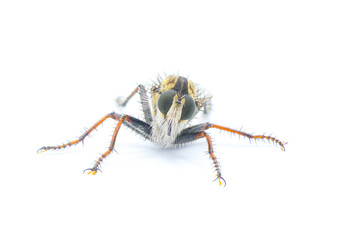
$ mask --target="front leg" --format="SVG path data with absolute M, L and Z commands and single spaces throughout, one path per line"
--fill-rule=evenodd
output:
M 122 116 L 112 114 L 112 118 L 119 121 L 118 122 L 112 136 L 111 140 L 110 145 L 107 151 L 100 156 L 92 168 L 85 169 L 84 172 L 88 170 L 88 174 L 90 174 L 94 175 L 99 171 L 101 171 L 100 166 L 104 159 L 114 151 L 116 139 L 121 126 L 123 124 L 127 127 L 131 129 L 135 132 L 142 136 L 144 139 L 151 140 L 150 136 L 151 134 L 151 127 L 146 123 L 136 118 L 132 117 L 128 115 L 124 115 Z
M 219 180 L 219 184 L 220 186 L 223 184 L 222 181 L 224 182 L 224 186 L 226 186 L 226 182 L 222 175 L 218 160 L 217 159 L 215 155 L 211 138 L 204 130 L 200 132 L 186 133 L 179 135 L 174 143 L 175 145 L 183 144 L 197 140 L 202 138 L 206 138 L 208 146 L 208 153 L 213 162 L 216 173 L 216 179 L 213 181 Z
M 88 171 L 88 175 L 89 174 L 95 175 L 100 169 L 99 170 L 100 165 L 105 158 L 114 150 L 115 144 L 116 139 L 120 128 L 124 120 L 125 121 L 129 121 L 129 117 L 127 115 L 123 115 L 119 120 L 113 133 L 112 139 L 111 140 L 110 145 L 107 151 L 98 158 L 100 159 L 97 160 L 92 168 L 86 169 L 83 172 Z

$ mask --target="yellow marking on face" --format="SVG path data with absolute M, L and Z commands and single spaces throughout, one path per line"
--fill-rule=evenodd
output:
M 153 108 L 152 107 L 153 116 L 156 116 L 157 110 L 158 98 L 159 100 L 160 94 L 156 93 L 157 94 L 153 94 L 151 98 L 151 100 Z
M 171 75 L 167 77 L 161 82 L 161 89 L 162 93 L 168 90 L 169 90 L 173 89 L 176 83 L 177 83 L 178 77 L 179 76 Z
M 188 94 L 194 99 L 196 95 L 197 91 L 195 86 L 189 79 L 188 82 Z
M 178 80 L 180 76 L 171 75 L 167 77 L 161 82 L 161 89 L 162 93 L 168 90 L 169 90 L 173 89 L 178 81 Z M 197 92 L 197 90 L 195 86 L 192 81 L 191 81 L 187 79 L 188 89 L 188 95 L 189 95 L 193 98 L 194 98 Z
M 151 96 L 152 108 L 152 113 L 155 117 L 158 111 L 158 107 L 157 106 L 159 98 L 162 95 L 160 94 L 173 89 L 174 89 L 177 83 L 180 76 L 172 75 L 168 75 L 160 84 L 160 89 L 161 93 L 156 92 L 152 92 Z M 180 86 L 178 86 L 182 89 L 184 88 L 183 84 L 187 84 L 187 94 L 189 95 L 195 100 L 197 92 L 197 88 L 195 86 L 193 82 L 185 78 L 183 78 L 187 80 L 187 82 L 182 82 L 184 83 Z M 176 98 L 174 101 L 175 102 Z

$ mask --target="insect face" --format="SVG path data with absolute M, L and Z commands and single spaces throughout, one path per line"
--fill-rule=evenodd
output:
M 187 120 L 192 118 L 195 112 L 196 108 L 195 102 L 191 96 L 187 94 L 179 97 L 178 93 L 174 90 L 168 90 L 161 95 L 158 100 L 158 108 L 162 114 L 167 115 L 170 110 L 176 112 L 178 112 L 178 118 L 181 120 Z
M 152 102 L 153 108 L 154 122 L 152 132 L 153 139 L 160 145 L 165 147 L 171 145 L 175 140 L 179 133 L 185 128 L 187 123 L 194 117 L 197 111 L 195 102 L 196 88 L 192 82 L 183 77 L 171 75 L 162 81 L 157 91 L 152 93 Z

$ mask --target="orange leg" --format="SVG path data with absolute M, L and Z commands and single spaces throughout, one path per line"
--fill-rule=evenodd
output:
M 118 114 L 114 113 L 110 113 L 106 115 L 97 122 L 76 140 L 60 145 L 54 146 L 45 146 L 40 148 L 37 152 L 40 153 L 44 152 L 48 150 L 58 150 L 71 146 L 75 145 L 81 142 L 94 130 L 106 120 L 106 119 L 111 118 L 118 120 L 120 117 Z
M 259 139 L 271 141 L 278 144 L 281 148 L 281 150 L 285 151 L 285 146 L 286 142 L 283 142 L 275 138 L 270 136 L 260 135 L 254 135 L 250 134 L 237 130 L 209 123 L 205 123 L 201 124 L 195 125 L 185 129 L 183 131 L 177 138 L 174 144 L 178 145 L 183 144 L 197 140 L 202 138 L 206 138 L 208 145 L 208 152 L 210 157 L 213 161 L 216 173 L 217 178 L 213 181 L 219 180 L 219 184 L 222 185 L 222 180 L 226 186 L 226 182 L 222 176 L 220 167 L 217 159 L 214 153 L 212 141 L 209 135 L 204 131 L 210 128 L 214 128 L 222 130 L 236 134 L 246 137 L 250 139 L 258 140 Z
M 123 115 L 119 120 L 114 131 L 110 144 L 110 145 L 107 151 L 101 155 L 92 168 L 86 169 L 83 172 L 88 171 L 88 175 L 89 174 L 95 175 L 99 169 L 101 162 L 114 150 L 115 144 L 116 139 L 120 128 L 124 120 L 127 121 L 129 121 L 129 117 L 127 115 Z
M 222 181 L 224 182 L 224 186 L 226 186 L 226 182 L 225 180 L 222 176 L 220 168 L 219 163 L 214 153 L 212 141 L 210 135 L 203 131 L 197 134 L 195 139 L 194 140 L 200 139 L 205 137 L 207 141 L 208 145 L 208 152 L 210 156 L 213 161 L 214 166 L 217 174 L 215 175 L 217 176 L 215 180 L 213 181 L 219 180 L 219 183 L 220 187 L 222 185 Z
M 121 115 L 113 112 L 106 115 L 102 118 L 90 128 L 76 140 L 69 142 L 65 144 L 54 146 L 44 146 L 38 150 L 39 153 L 50 150 L 57 150 L 78 144 L 78 143 L 83 141 L 87 136 L 107 119 L 111 118 L 118 121 L 115 129 L 113 133 L 110 145 L 107 151 L 101 155 L 92 168 L 84 170 L 86 171 L 89 170 L 88 174 L 92 174 L 95 175 L 99 169 L 100 165 L 105 158 L 114 150 L 115 144 L 116 139 L 120 128 L 123 124 L 127 127 L 131 129 L 135 132 L 140 135 L 147 140 L 151 140 L 150 136 L 151 134 L 151 129 L 150 125 L 136 118 L 132 117 L 128 115 Z
M 275 142 L 276 143 L 280 146 L 282 151 L 285 151 L 285 146 L 283 145 L 287 144 L 286 142 L 278 140 L 279 139 L 270 136 L 260 135 L 254 135 L 250 134 L 237 130 L 229 128 L 214 124 L 207 124 L 204 128 L 204 129 L 215 128 L 229 132 L 240 135 L 246 137 L 250 139 L 258 140 L 259 139 L 266 139 L 269 141 Z

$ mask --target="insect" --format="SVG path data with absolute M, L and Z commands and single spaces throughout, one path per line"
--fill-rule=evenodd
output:
M 113 133 L 111 141 L 107 151 L 102 154 L 94 164 L 92 168 L 85 169 L 84 172 L 94 175 L 100 170 L 100 166 L 103 161 L 114 149 L 118 133 L 122 125 L 126 126 L 144 138 L 151 141 L 164 148 L 188 143 L 200 139 L 205 139 L 207 143 L 209 155 L 213 162 L 216 174 L 216 177 L 214 181 L 218 180 L 220 185 L 226 185 L 226 181 L 222 176 L 219 163 L 215 155 L 211 138 L 207 132 L 208 129 L 213 128 L 226 131 L 238 135 L 243 136 L 251 140 L 267 140 L 280 146 L 281 150 L 285 151 L 285 143 L 273 137 L 264 135 L 254 135 L 238 130 L 233 129 L 208 122 L 190 126 L 190 121 L 201 111 L 207 114 L 210 104 L 211 96 L 206 96 L 193 82 L 182 76 L 170 75 L 163 79 L 159 78 L 157 83 L 153 84 L 150 89 L 151 100 L 150 100 L 147 91 L 143 85 L 138 85 L 132 93 L 125 99 L 117 99 L 118 105 L 125 106 L 135 94 L 139 93 L 144 117 L 144 121 L 126 114 L 121 114 L 114 112 L 107 114 L 86 131 L 77 139 L 61 145 L 41 147 L 38 152 L 44 152 L 50 150 L 57 150 L 72 146 L 84 141 L 87 136 L 106 120 L 112 118 L 118 122 Z

